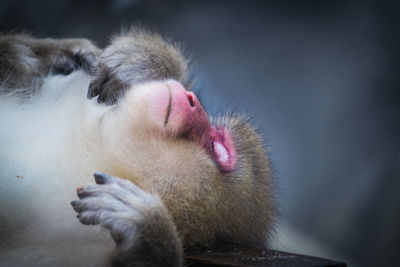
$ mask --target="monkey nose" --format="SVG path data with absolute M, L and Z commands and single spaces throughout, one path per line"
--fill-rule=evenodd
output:
M 190 106 L 193 107 L 197 106 L 198 99 L 197 99 L 196 95 L 192 92 L 185 91 L 185 93 L 186 95 Z
M 178 82 L 173 80 L 170 80 L 165 82 L 165 84 L 169 87 L 172 92 L 179 93 L 177 94 L 181 96 L 179 97 L 186 98 L 187 100 L 187 102 L 191 108 L 197 108 L 201 106 L 197 97 L 192 91 L 187 91 L 183 85 Z

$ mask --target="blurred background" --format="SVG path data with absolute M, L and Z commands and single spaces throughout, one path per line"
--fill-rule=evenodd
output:
M 207 108 L 216 113 L 229 109 L 249 114 L 266 140 L 274 168 L 281 214 L 273 246 L 280 249 L 345 261 L 351 266 L 396 266 L 400 240 L 400 128 L 400 3 L 393 1 L 202 1 L 111 0 L 95 1 L 39 0 L 33 1 L 1 0 L 0 5 L 0 31 L 4 33 L 24 30 L 41 37 L 80 37 L 91 38 L 100 46 L 106 46 L 110 36 L 124 26 L 138 23 L 182 43 L 188 56 L 194 61 L 193 74 L 197 81 L 196 90 Z

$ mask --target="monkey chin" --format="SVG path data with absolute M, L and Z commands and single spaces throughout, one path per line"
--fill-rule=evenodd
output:
M 152 118 L 160 127 L 161 131 L 166 131 L 170 136 L 184 138 L 197 143 L 203 148 L 222 172 L 229 172 L 234 170 L 236 166 L 237 156 L 233 139 L 228 129 L 211 125 L 208 115 L 198 99 L 194 93 L 186 90 L 181 84 L 173 80 L 168 80 L 163 82 L 156 82 L 152 84 L 150 89 L 147 84 L 147 90 L 145 94 L 149 94 L 153 95 L 145 98 L 150 100 L 150 111 Z

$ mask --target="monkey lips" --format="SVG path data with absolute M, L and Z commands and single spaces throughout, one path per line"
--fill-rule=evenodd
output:
M 210 131 L 208 136 L 209 142 L 212 146 L 212 150 L 209 151 L 219 167 L 222 171 L 229 172 L 235 169 L 236 160 L 237 156 L 236 155 L 236 151 L 232 137 L 228 129 L 224 128 L 217 128 L 213 126 L 211 131 Z
M 167 92 L 164 88 L 163 92 L 154 100 L 155 107 L 158 111 L 159 117 L 163 118 L 163 124 L 177 136 L 191 140 L 198 143 L 211 157 L 221 171 L 226 172 L 234 171 L 237 158 L 236 151 L 232 137 L 229 130 L 224 127 L 213 126 L 210 122 L 207 114 L 196 96 L 193 92 L 186 91 L 184 87 L 179 83 L 175 81 L 167 81 L 163 83 L 167 86 Z

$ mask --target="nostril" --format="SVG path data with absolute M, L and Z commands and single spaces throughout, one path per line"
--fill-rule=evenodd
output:
M 193 95 L 191 93 L 187 93 L 188 100 L 191 107 L 194 107 L 195 105 L 195 101 Z

